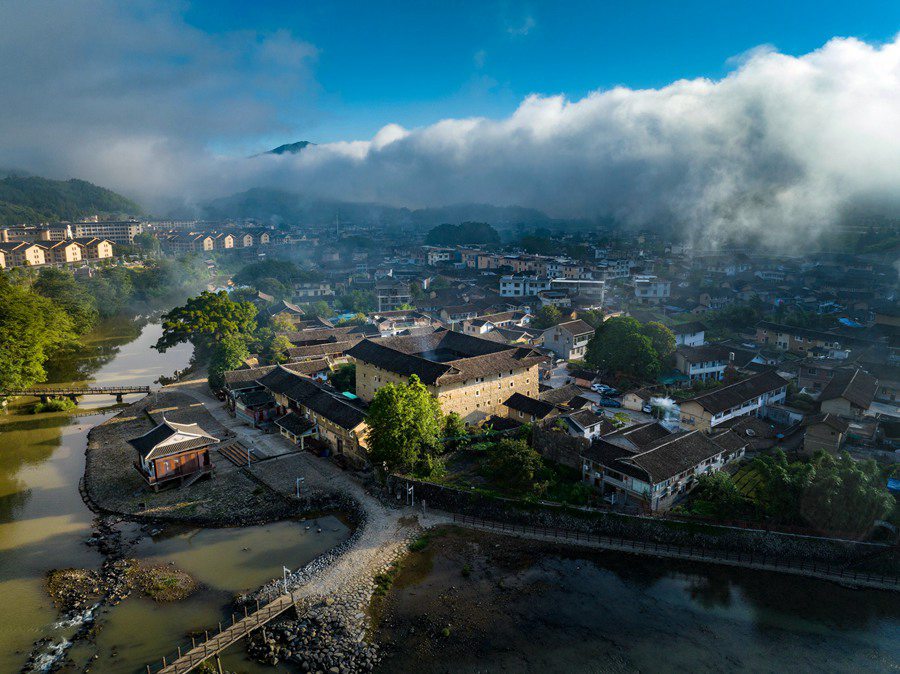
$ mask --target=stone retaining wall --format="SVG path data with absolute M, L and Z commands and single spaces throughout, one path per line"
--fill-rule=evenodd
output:
M 868 545 L 829 539 L 793 536 L 772 532 L 742 530 L 616 513 L 588 512 L 569 507 L 528 503 L 489 496 L 397 476 L 390 476 L 388 485 L 392 493 L 404 495 L 407 484 L 413 484 L 417 506 L 425 499 L 427 507 L 502 522 L 565 529 L 634 540 L 683 545 L 734 552 L 751 552 L 769 555 L 789 561 L 819 561 L 831 563 L 850 563 L 871 555 L 878 548 Z

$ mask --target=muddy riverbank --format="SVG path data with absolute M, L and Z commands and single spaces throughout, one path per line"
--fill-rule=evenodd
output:
M 812 580 L 611 553 L 591 553 L 447 527 L 433 533 L 426 547 L 405 557 L 379 610 L 376 634 L 382 657 L 378 672 L 455 672 L 498 671 L 533 672 L 655 671 L 677 669 L 696 671 L 746 670 L 751 671 L 896 671 L 900 664 L 900 610 L 892 593 L 851 590 Z

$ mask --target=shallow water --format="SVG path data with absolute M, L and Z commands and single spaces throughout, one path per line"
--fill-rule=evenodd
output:
M 18 400 L 0 415 L 0 592 L 11 609 L 0 612 L 0 672 L 19 671 L 34 640 L 50 634 L 58 641 L 73 631 L 73 626 L 52 627 L 59 617 L 44 589 L 44 577 L 50 569 L 70 567 L 97 568 L 102 558 L 83 541 L 91 535 L 92 515 L 80 498 L 78 484 L 83 472 L 87 431 L 114 412 L 100 410 L 113 404 L 113 398 L 87 397 L 79 401 L 79 417 L 63 413 L 33 415 L 28 412 L 31 401 Z M 206 587 L 184 603 L 159 605 L 136 596 L 100 614 L 104 628 L 97 634 L 100 658 L 92 671 L 127 672 L 143 670 L 144 658 L 159 657 L 189 630 L 217 624 L 235 592 L 256 586 L 281 573 L 282 564 L 299 566 L 344 538 L 347 529 L 334 518 L 323 518 L 321 535 L 290 522 L 243 529 L 201 530 L 167 530 L 155 540 L 145 539 L 134 551 L 157 560 L 174 561 L 199 577 Z M 152 386 L 157 378 L 187 367 L 192 349 L 185 344 L 161 354 L 150 348 L 161 334 L 160 325 L 117 320 L 104 323 L 86 342 L 85 349 L 57 361 L 49 371 L 52 383 L 92 381 L 97 385 L 128 384 Z M 72 648 L 73 659 L 83 661 L 94 653 L 86 644 Z M 241 665 L 235 669 L 253 671 L 252 665 Z M 225 659 L 241 661 L 238 648 L 238 654 Z M 127 403 L 140 396 L 128 396 Z
M 84 662 L 96 652 L 95 669 L 106 672 L 145 672 L 145 664 L 158 663 L 161 656 L 174 654 L 178 645 L 185 649 L 191 643 L 187 633 L 216 627 L 217 623 L 229 624 L 231 617 L 228 608 L 233 597 L 241 591 L 255 589 L 279 574 L 283 564 L 295 569 L 342 541 L 348 534 L 348 528 L 336 517 L 326 516 L 307 523 L 290 521 L 252 527 L 212 529 L 170 527 L 157 536 L 145 538 L 131 550 L 134 556 L 151 563 L 173 563 L 179 568 L 189 572 L 202 584 L 202 588 L 186 600 L 169 604 L 158 604 L 142 596 L 134 595 L 99 616 L 102 627 L 94 644 L 79 645 L 70 652 L 75 663 Z M 224 665 L 238 671 L 270 671 L 245 660 L 242 647 L 236 644 L 223 659 Z
M 746 671 L 750 672 L 831 671 L 896 672 L 900 667 L 900 606 L 894 593 L 849 590 L 829 583 L 788 576 L 614 554 L 561 555 L 553 550 L 513 552 L 517 543 L 498 537 L 485 537 L 480 545 L 468 540 L 432 542 L 433 549 L 407 565 L 398 577 L 379 636 L 392 643 L 392 654 L 379 666 L 382 672 L 569 672 Z

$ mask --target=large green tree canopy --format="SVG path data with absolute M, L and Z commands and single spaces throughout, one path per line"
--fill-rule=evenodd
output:
M 480 222 L 464 222 L 458 225 L 446 223 L 436 226 L 429 231 L 426 237 L 426 243 L 433 245 L 487 244 L 499 243 L 500 239 L 498 232 L 488 223 Z
M 224 388 L 224 374 L 229 371 L 237 369 L 250 354 L 245 336 L 238 334 L 232 334 L 225 337 L 214 346 L 208 370 L 208 381 L 210 388 L 215 390 Z
M 406 384 L 388 384 L 378 389 L 367 413 L 368 434 L 367 439 L 369 452 L 374 465 L 379 466 L 385 462 L 390 470 L 411 470 L 424 454 L 430 454 L 437 445 L 442 429 L 442 415 L 439 403 L 414 374 Z
M 646 379 L 655 378 L 675 350 L 675 338 L 673 333 L 660 323 L 652 322 L 645 325 L 633 318 L 620 316 L 609 319 L 598 326 L 588 345 L 587 362 L 596 369 L 609 370 L 630 376 Z
M 53 352 L 60 348 L 74 343 L 77 336 L 73 320 L 58 304 L 27 287 L 10 283 L 5 274 L 0 273 L 0 390 L 28 387 L 45 379 L 44 365 Z
M 163 332 L 155 347 L 162 352 L 175 345 L 184 342 L 191 342 L 202 355 L 210 354 L 215 344 L 230 335 L 240 334 L 251 336 L 257 328 L 256 319 L 257 309 L 251 302 L 233 302 L 224 290 L 217 293 L 204 291 L 200 295 L 190 298 L 185 305 L 177 307 L 163 316 Z

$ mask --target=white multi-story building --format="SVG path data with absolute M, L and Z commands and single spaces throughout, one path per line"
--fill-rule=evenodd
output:
M 500 296 L 505 297 L 515 297 L 536 296 L 539 292 L 551 289 L 551 283 L 550 279 L 533 276 L 525 276 L 511 275 L 509 276 L 502 276 L 500 280 Z
M 637 300 L 642 304 L 658 304 L 668 299 L 671 294 L 671 282 L 660 279 L 654 276 L 637 276 L 634 280 L 634 293 Z

